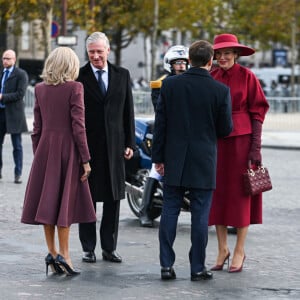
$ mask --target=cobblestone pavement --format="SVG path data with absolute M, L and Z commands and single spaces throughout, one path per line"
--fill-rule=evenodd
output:
M 81 274 L 73 278 L 62 276 L 45 275 L 44 257 L 47 253 L 41 226 L 21 225 L 20 218 L 25 188 L 32 159 L 30 135 L 23 135 L 24 155 L 24 166 L 23 183 L 19 185 L 13 184 L 13 166 L 10 139 L 7 135 L 4 147 L 4 157 L 3 178 L 0 183 L 0 300 L 51 299 L 122 299 L 126 300 L 141 299 L 300 299 L 300 286 L 299 271 L 300 267 L 299 242 L 300 224 L 299 220 L 300 210 L 299 188 L 300 178 L 300 168 L 299 151 L 293 150 L 263 149 L 264 162 L 269 169 L 273 183 L 273 190 L 264 194 L 264 224 L 250 226 L 246 247 L 246 258 L 243 272 L 231 275 L 225 271 L 214 272 L 214 279 L 206 282 L 191 282 L 189 275 L 188 250 L 190 243 L 190 213 L 181 213 L 175 247 L 177 256 L 175 266 L 178 278 L 171 282 L 161 282 L 160 277 L 160 269 L 158 259 L 158 220 L 152 229 L 141 228 L 136 217 L 132 214 L 126 201 L 122 201 L 120 220 L 118 251 L 125 261 L 119 265 L 102 261 L 99 244 L 96 253 L 98 259 L 96 264 L 86 264 L 81 261 L 81 249 L 77 234 L 77 224 L 71 227 L 70 250 L 74 266 L 81 270 Z M 217 250 L 215 228 L 210 228 L 207 252 L 207 267 L 214 265 Z M 233 252 L 235 235 L 230 234 L 229 239 L 230 251 Z M 101 208 L 98 212 L 100 218 Z

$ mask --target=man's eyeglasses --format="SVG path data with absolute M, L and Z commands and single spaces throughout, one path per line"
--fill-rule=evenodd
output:
M 2 60 L 10 60 L 14 58 L 4 57 L 3 56 Z

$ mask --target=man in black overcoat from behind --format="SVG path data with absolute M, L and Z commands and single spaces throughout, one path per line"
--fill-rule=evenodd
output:
M 120 200 L 125 198 L 125 160 L 132 157 L 135 146 L 134 111 L 130 75 L 128 70 L 114 65 L 107 61 L 110 50 L 110 45 L 107 36 L 101 32 L 94 32 L 86 39 L 86 48 L 89 59 L 88 63 L 80 69 L 78 80 L 84 84 L 85 119 L 88 145 L 91 157 L 91 174 L 89 178 L 89 184 L 95 208 L 97 202 L 103 202 L 102 216 L 100 230 L 100 239 L 103 259 L 112 262 L 121 262 L 122 258 L 116 251 L 119 218 Z M 97 237 L 96 228 L 96 223 L 79 224 L 79 235 L 83 250 L 82 261 L 87 262 L 96 262 L 95 250 Z
M 161 279 L 175 279 L 176 275 L 173 267 L 175 260 L 175 254 L 173 244 L 175 240 L 177 223 L 182 201 L 186 191 L 189 191 L 189 195 L 191 211 L 191 245 L 189 253 L 191 280 L 196 281 L 211 279 L 212 273 L 206 270 L 205 261 L 208 236 L 208 219 L 213 190 L 216 185 L 216 171 L 217 139 L 229 135 L 232 129 L 231 108 L 231 102 L 229 88 L 213 79 L 209 73 L 213 59 L 213 49 L 211 44 L 206 41 L 196 41 L 189 49 L 189 56 L 191 68 L 182 74 L 166 78 L 162 86 L 156 112 L 152 153 L 152 159 L 159 174 L 163 176 L 164 187 L 163 192 L 164 198 L 159 230 Z

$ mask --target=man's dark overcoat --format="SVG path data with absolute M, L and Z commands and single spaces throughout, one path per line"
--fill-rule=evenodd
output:
M 5 85 L 5 91 L 2 96 L 2 103 L 5 104 L 6 132 L 10 134 L 17 134 L 28 131 L 26 120 L 25 111 L 25 104 L 23 100 L 28 84 L 28 76 L 26 72 L 18 67 L 14 67 L 13 71 L 7 79 Z M 2 74 L 4 70 L 0 70 L 0 74 Z
M 216 179 L 216 170 L 217 138 L 221 138 L 229 135 L 232 129 L 231 106 L 231 102 L 229 88 L 222 84 L 214 80 L 206 69 L 198 68 L 193 67 L 181 75 L 172 76 L 164 80 L 161 91 L 156 113 L 153 145 L 152 152 L 152 159 L 154 163 L 164 163 L 165 168 L 164 183 L 170 185 L 190 188 L 211 189 L 215 189 Z
M 85 114 L 87 137 L 91 158 L 90 164 L 92 169 L 89 183 L 93 199 L 95 202 L 115 200 L 120 200 L 125 198 L 125 172 L 124 151 L 126 147 L 135 148 L 134 110 L 130 74 L 128 70 L 114 65 L 108 62 L 108 89 L 106 95 L 103 97 L 100 91 L 97 80 L 89 63 L 82 67 L 77 80 L 83 83 L 84 87 Z

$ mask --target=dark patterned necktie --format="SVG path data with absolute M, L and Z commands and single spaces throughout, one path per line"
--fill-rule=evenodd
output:
M 9 70 L 6 70 L 2 73 L 4 73 L 1 87 L 1 93 L 4 93 L 5 83 L 7 79 L 9 72 Z
M 0 92 L 1 94 L 4 93 L 5 89 L 5 83 L 8 77 L 9 72 L 10 71 L 6 69 L 4 72 L 3 77 L 3 78 L 1 86 L 1 90 Z M 0 104 L 0 108 L 5 108 L 5 105 L 1 103 Z
M 103 96 L 105 96 L 106 92 L 106 88 L 103 80 L 102 79 L 102 73 L 104 73 L 104 70 L 99 70 L 97 71 L 98 75 L 98 84 L 100 89 Z

